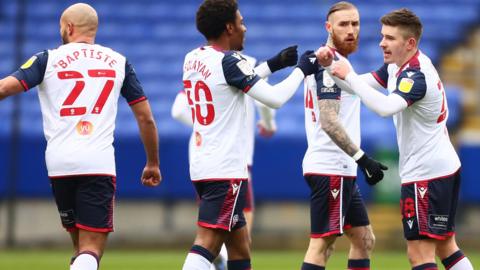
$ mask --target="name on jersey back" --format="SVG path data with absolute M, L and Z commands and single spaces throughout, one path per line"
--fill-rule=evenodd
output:
M 80 59 L 93 59 L 101 61 L 108 64 L 112 69 L 117 62 L 117 60 L 116 59 L 104 52 L 100 50 L 90 49 L 79 49 L 81 50 L 76 50 L 65 56 L 55 64 L 54 65 L 55 69 L 59 66 L 64 69 L 66 68 L 72 63 Z
M 185 71 L 183 72 L 194 71 L 200 73 L 201 73 L 205 81 L 211 74 L 211 73 L 207 66 L 202 62 L 197 60 L 191 60 L 187 62 L 186 62 L 183 69 Z

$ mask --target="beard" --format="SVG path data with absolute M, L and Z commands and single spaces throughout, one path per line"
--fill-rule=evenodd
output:
M 353 43 L 348 43 L 346 42 L 336 35 L 334 31 L 333 30 L 331 35 L 333 44 L 338 52 L 343 56 L 347 56 L 352 53 L 356 51 L 358 47 L 359 38 L 358 34 Z
M 62 44 L 66 45 L 65 44 L 69 43 L 68 40 L 67 33 L 65 29 L 64 32 L 63 30 L 61 34 Z

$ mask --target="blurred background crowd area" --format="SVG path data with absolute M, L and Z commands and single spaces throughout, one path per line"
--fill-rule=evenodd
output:
M 135 120 L 126 102 L 120 101 L 116 125 L 115 141 L 118 178 L 118 201 L 117 224 L 121 229 L 117 239 L 121 242 L 153 239 L 140 234 L 154 231 L 160 233 L 159 240 L 175 242 L 181 237 L 190 240 L 195 227 L 194 191 L 189 179 L 187 149 L 191 130 L 171 118 L 170 109 L 176 95 L 182 88 L 182 67 L 185 53 L 206 43 L 195 27 L 195 16 L 200 0 L 100 0 L 87 2 L 97 10 L 100 22 L 97 37 L 97 43 L 110 47 L 125 55 L 134 66 L 152 106 L 160 134 L 161 167 L 164 181 L 158 189 L 145 189 L 138 180 L 144 164 L 144 155 Z M 366 73 L 377 69 L 383 64 L 381 51 L 378 45 L 381 39 L 379 18 L 388 12 L 401 7 L 411 8 L 421 19 L 425 28 L 419 48 L 431 58 L 438 70 L 445 86 L 448 102 L 448 128 L 462 161 L 462 185 L 459 218 L 460 236 L 467 241 L 480 230 L 480 184 L 477 173 L 480 145 L 480 0 L 405 0 L 401 1 L 363 0 L 354 2 L 360 11 L 361 23 L 359 50 L 349 58 L 358 73 Z M 0 239 L 10 244 L 24 241 L 42 243 L 53 237 L 49 232 L 60 225 L 52 202 L 44 159 L 45 142 L 42 131 L 42 121 L 36 88 L 23 94 L 0 102 L 0 162 L 4 168 L 0 173 Z M 253 176 L 258 218 L 254 228 L 259 237 L 296 232 L 305 237 L 308 227 L 308 188 L 302 177 L 301 164 L 306 145 L 304 122 L 303 92 L 300 88 L 291 101 L 277 111 L 278 132 L 270 139 L 259 138 L 256 142 Z M 245 53 L 261 61 L 267 59 L 289 45 L 298 44 L 300 53 L 308 49 L 315 49 L 326 42 L 327 34 L 323 26 L 328 8 L 337 1 L 323 0 L 239 0 L 239 6 L 247 27 Z M 0 0 L 0 78 L 9 75 L 36 52 L 57 47 L 61 44 L 59 32 L 59 18 L 62 11 L 75 1 L 45 0 Z M 391 118 L 382 118 L 362 107 L 361 117 L 362 146 L 367 152 L 386 163 L 390 168 L 384 181 L 373 189 L 367 186 L 360 176 L 359 183 L 363 195 L 371 208 L 372 224 L 387 237 L 402 237 L 391 232 L 400 232 L 399 196 L 398 155 L 394 127 Z M 269 82 L 276 83 L 290 73 L 291 69 L 272 75 Z M 141 219 L 145 230 L 140 230 L 131 224 Z M 46 227 L 34 233 L 28 228 L 33 223 L 39 228 Z M 257 241 L 264 244 L 275 243 L 270 236 L 270 241 Z

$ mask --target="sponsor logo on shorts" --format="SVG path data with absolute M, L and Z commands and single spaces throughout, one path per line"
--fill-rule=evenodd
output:
M 332 192 L 331 193 L 334 199 L 334 201 L 337 197 L 339 193 L 339 190 L 338 189 L 334 189 L 330 191 Z
M 59 211 L 59 213 L 61 220 L 62 224 L 66 225 L 70 225 L 75 224 L 74 214 L 73 210 L 67 210 L 63 211 Z
M 422 199 L 423 199 L 427 191 L 427 188 L 423 187 L 419 187 L 418 190 Z
M 232 186 L 232 194 L 235 195 L 239 188 L 239 185 L 235 183 L 233 183 Z
M 414 221 L 410 219 L 411 220 L 407 220 L 407 224 L 410 230 L 414 227 L 413 226 Z
M 235 226 L 238 221 L 239 217 L 238 218 L 238 214 L 236 214 L 233 216 L 232 223 L 232 227 Z
M 447 215 L 436 215 L 432 214 L 430 215 L 429 216 L 429 226 L 430 228 L 443 229 L 447 229 L 449 218 Z

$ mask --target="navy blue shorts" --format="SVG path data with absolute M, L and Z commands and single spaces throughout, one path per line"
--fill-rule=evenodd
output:
M 404 236 L 407 240 L 434 239 L 444 240 L 450 236 L 454 235 L 455 227 L 455 218 L 458 201 L 460 182 L 460 173 L 458 170 L 455 174 L 430 180 L 413 182 L 412 183 L 402 184 L 401 193 L 400 207 L 402 215 L 402 220 L 404 232 Z
M 366 226 L 370 224 L 366 208 L 356 182 L 356 178 L 352 177 L 323 175 L 304 175 L 305 179 L 311 190 L 310 201 L 311 238 L 320 238 L 332 235 L 342 235 L 345 229 L 353 227 Z
M 114 196 L 116 185 L 116 178 L 113 176 L 95 176 L 75 176 L 50 179 L 52 189 L 60 216 L 62 224 L 68 232 L 77 229 L 81 229 L 96 232 L 109 232 L 113 231 L 113 222 Z
M 230 231 L 238 229 L 242 227 L 246 224 L 243 212 L 245 205 L 248 182 L 247 179 L 236 179 L 232 180 L 199 181 L 193 182 L 199 198 L 199 208 L 198 225 L 202 227 L 220 229 Z

